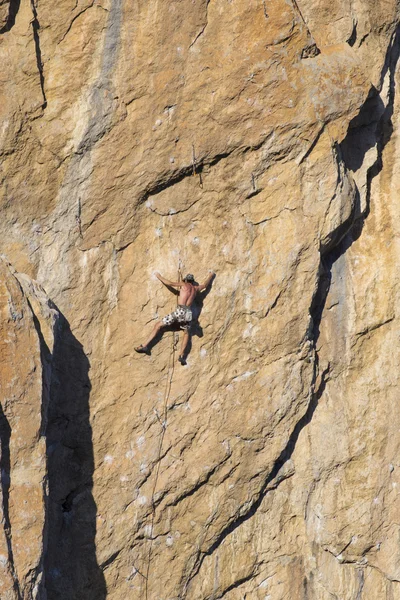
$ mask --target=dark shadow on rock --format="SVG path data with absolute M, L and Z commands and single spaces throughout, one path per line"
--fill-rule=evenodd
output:
M 349 169 L 356 170 L 362 163 L 369 149 L 377 144 L 378 156 L 368 173 L 367 186 L 367 209 L 361 214 L 359 209 L 360 195 L 357 189 L 355 209 L 352 216 L 336 238 L 334 248 L 330 247 L 324 254 L 321 250 L 321 259 L 318 286 L 310 307 L 310 328 L 306 335 L 313 347 L 315 357 L 314 370 L 309 404 L 305 413 L 296 424 L 290 435 L 287 443 L 275 461 L 260 487 L 258 495 L 246 510 L 239 511 L 222 530 L 205 551 L 198 550 L 195 560 L 181 582 L 182 589 L 186 589 L 187 582 L 195 577 L 200 570 L 205 558 L 213 554 L 227 537 L 256 513 L 267 493 L 278 486 L 284 478 L 283 469 L 292 456 L 301 431 L 310 423 L 317 408 L 329 377 L 330 366 L 328 364 L 318 379 L 319 365 L 317 347 L 320 334 L 320 324 L 331 284 L 333 264 L 346 252 L 361 234 L 365 220 L 369 213 L 371 180 L 382 170 L 382 153 L 393 131 L 392 117 L 393 113 L 395 90 L 395 71 L 400 54 L 400 26 L 397 30 L 387 56 L 381 80 L 390 70 L 390 89 L 388 106 L 382 110 L 383 102 L 376 99 L 376 94 L 370 95 L 360 110 L 360 114 L 351 123 L 346 137 L 338 149 L 340 157 Z M 368 115 L 369 113 L 375 135 L 373 140 L 368 131 L 366 136 L 361 128 L 368 127 Z M 376 100 L 370 104 L 371 97 Z
M 147 346 L 150 354 L 152 352 L 151 351 L 161 340 L 164 334 L 165 333 L 169 331 L 175 331 L 179 330 L 175 327 L 173 326 L 169 326 L 167 327 L 163 327 L 157 334 L 153 339 Z
M 327 252 L 321 251 L 321 258 L 318 287 L 310 308 L 311 324 L 310 339 L 312 339 L 315 347 L 320 333 L 320 325 L 323 312 L 332 281 L 332 268 L 334 264 L 352 245 L 361 235 L 365 221 L 370 212 L 370 200 L 372 180 L 379 174 L 383 166 L 382 157 L 385 146 L 389 141 L 394 130 L 392 120 L 396 88 L 395 79 L 395 74 L 400 55 L 400 25 L 394 34 L 392 43 L 387 53 L 381 76 L 382 83 L 389 72 L 389 88 L 388 103 L 385 107 L 375 87 L 371 89 L 367 99 L 360 109 L 359 113 L 350 123 L 346 137 L 336 149 L 340 159 L 344 161 L 346 168 L 354 172 L 361 167 L 369 150 L 373 147 L 377 147 L 377 158 L 368 170 L 366 184 L 366 206 L 362 211 L 359 190 L 356 190 L 355 204 L 352 216 L 343 226 L 333 248 L 329 248 Z
M 382 153 L 393 132 L 392 118 L 394 109 L 394 101 L 396 89 L 395 74 L 400 54 L 400 28 L 397 29 L 393 37 L 393 42 L 388 50 L 381 76 L 381 85 L 389 72 L 389 83 L 388 102 L 386 108 L 377 89 L 372 86 L 367 98 L 356 117 L 350 122 L 347 134 L 340 147 L 346 167 L 353 171 L 357 171 L 363 163 L 367 153 L 372 147 L 377 146 L 378 158 L 370 170 L 370 178 L 368 182 L 379 173 L 382 168 Z
M 319 336 L 319 328 L 327 296 L 331 285 L 333 265 L 351 246 L 361 235 L 365 221 L 370 212 L 370 200 L 372 180 L 381 172 L 383 166 L 382 157 L 386 145 L 389 141 L 394 130 L 392 120 L 396 88 L 395 74 L 400 55 L 400 27 L 398 27 L 393 37 L 393 41 L 387 53 L 381 77 L 382 83 L 389 72 L 389 86 L 388 103 L 385 108 L 376 88 L 371 88 L 369 95 L 358 114 L 350 123 L 346 137 L 336 149 L 339 159 L 343 160 L 346 168 L 354 172 L 361 167 L 369 150 L 376 146 L 377 152 L 377 158 L 368 170 L 366 184 L 366 206 L 362 211 L 359 190 L 356 190 L 355 204 L 352 216 L 348 222 L 344 223 L 336 239 L 336 244 L 326 252 L 321 251 L 321 259 L 318 288 L 309 311 L 312 317 L 312 327 L 311 338 L 316 341 Z
M 213 554 L 227 537 L 245 522 L 255 515 L 267 493 L 278 486 L 281 481 L 285 479 L 283 468 L 293 455 L 300 433 L 311 421 L 329 379 L 329 364 L 320 375 L 318 388 L 316 387 L 318 371 L 318 345 L 321 321 L 332 279 L 332 266 L 351 246 L 361 234 L 365 220 L 370 210 L 370 191 L 372 179 L 382 170 L 382 153 L 393 132 L 393 125 L 391 119 L 393 113 L 395 89 L 395 70 L 400 54 L 400 27 L 389 50 L 381 80 L 390 70 L 390 84 L 389 101 L 386 109 L 374 88 L 370 93 L 359 113 L 350 123 L 347 136 L 337 149 L 339 159 L 344 160 L 346 167 L 354 171 L 361 167 L 367 153 L 372 147 L 377 146 L 378 157 L 367 173 L 367 208 L 362 214 L 360 208 L 360 195 L 357 189 L 355 207 L 352 215 L 335 236 L 334 247 L 330 246 L 325 252 L 321 249 L 321 259 L 318 285 L 310 307 L 310 328 L 307 334 L 314 350 L 315 358 L 314 371 L 309 404 L 305 413 L 296 424 L 290 435 L 287 443 L 275 461 L 270 471 L 266 475 L 256 498 L 247 509 L 234 517 L 219 534 L 207 550 L 198 552 L 190 573 L 190 580 L 199 572 L 205 558 Z M 187 585 L 182 580 L 183 588 Z
M 15 568 L 12 544 L 11 527 L 9 508 L 9 501 L 11 478 L 10 443 L 11 433 L 11 427 L 7 418 L 0 404 L 0 480 L 2 499 L 2 509 L 3 513 L 2 522 L 6 539 L 8 556 L 7 556 L 9 568 L 14 581 L 14 591 L 17 598 L 22 600 L 21 592 Z
M 351 219 L 345 224 L 334 248 L 326 252 L 321 252 L 321 259 L 318 288 L 313 300 L 310 311 L 312 318 L 312 337 L 316 343 L 319 336 L 319 328 L 326 300 L 332 280 L 332 268 L 334 264 L 351 246 L 361 235 L 365 221 L 370 213 L 371 185 L 372 181 L 381 171 L 383 166 L 382 157 L 386 145 L 389 141 L 394 130 L 392 119 L 396 89 L 395 74 L 400 55 L 400 27 L 398 27 L 393 37 L 393 41 L 387 53 L 381 76 L 381 83 L 389 72 L 389 90 L 388 103 L 385 107 L 376 89 L 372 88 L 358 115 L 350 122 L 346 137 L 337 149 L 339 157 L 344 161 L 346 168 L 352 171 L 357 171 L 363 163 L 367 152 L 376 146 L 377 150 L 377 158 L 368 170 L 366 185 L 366 205 L 364 210 L 361 209 L 360 192 L 356 190 L 355 206 Z
M 3 28 L 0 29 L 0 34 L 6 33 L 7 32 L 11 30 L 15 23 L 16 17 L 18 13 L 20 6 L 20 0 L 10 0 L 9 7 L 9 11 L 7 21 Z
M 60 315 L 51 364 L 51 378 L 49 388 L 49 399 L 45 429 L 47 444 L 48 476 L 48 488 L 49 492 L 45 528 L 46 547 L 44 561 L 45 586 L 48 600 L 105 600 L 107 593 L 103 572 L 97 562 L 95 541 L 97 508 L 92 494 L 94 461 L 89 402 L 91 387 L 89 376 L 90 364 L 81 344 L 73 335 L 66 319 Z
M 193 341 L 193 336 L 201 338 L 204 335 L 203 330 L 197 318 L 193 320 L 190 332 L 190 335 L 188 343 L 185 351 L 183 357 L 184 362 L 186 363 L 187 358 L 190 354 L 192 349 L 193 344 L 192 339 Z
M 367 98 L 356 117 L 354 117 L 350 123 L 346 137 L 340 145 L 344 161 L 347 167 L 353 171 L 357 171 L 362 165 L 364 161 L 366 153 L 372 148 L 377 145 L 377 131 L 378 125 L 384 114 L 386 109 L 377 89 L 373 85 L 370 90 Z
M 33 18 L 31 22 L 32 26 L 35 47 L 37 68 L 38 70 L 43 101 L 42 107 L 43 109 L 47 107 L 47 101 L 45 91 L 45 86 L 42 55 L 39 34 L 40 28 L 40 24 L 38 18 L 36 7 L 34 2 L 32 0 L 31 5 L 33 14 Z
M 172 332 L 181 333 L 183 336 L 184 331 L 180 328 L 179 324 L 174 324 L 169 326 L 165 326 L 159 331 L 155 337 L 147 346 L 150 355 L 152 349 L 160 342 L 166 332 Z M 185 360 L 189 352 L 188 353 L 188 349 L 192 347 L 191 346 L 191 339 L 192 335 L 197 335 L 202 336 L 202 329 L 198 322 L 192 324 L 191 334 L 187 348 L 185 354 Z M 201 335 L 198 334 L 201 332 Z

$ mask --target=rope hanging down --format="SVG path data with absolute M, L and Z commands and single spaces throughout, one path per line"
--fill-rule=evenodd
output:
M 169 376 L 167 378 L 166 386 L 164 395 L 162 419 L 155 408 L 156 415 L 161 427 L 161 432 L 159 440 L 157 455 L 157 462 L 151 498 L 151 517 L 150 532 L 149 547 L 146 571 L 144 576 L 145 580 L 145 599 L 149 600 L 149 592 L 148 588 L 150 571 L 152 554 L 152 548 L 154 525 L 156 513 L 155 497 L 160 470 L 160 465 L 164 439 L 167 425 L 168 407 L 168 403 L 170 395 L 175 367 L 175 356 L 178 340 L 178 336 L 173 332 L 172 346 L 169 358 L 168 369 Z M 179 258 L 178 269 L 178 282 L 182 280 L 181 260 Z M 178 295 L 177 297 L 177 306 L 178 304 Z

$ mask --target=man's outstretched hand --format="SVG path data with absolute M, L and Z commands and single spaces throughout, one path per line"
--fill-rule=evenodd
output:
M 207 288 L 215 277 L 215 273 L 213 270 L 209 270 L 208 272 L 208 276 L 204 282 L 198 286 L 198 290 L 201 291 Z
M 180 287 L 184 284 L 183 283 L 179 282 L 173 282 L 163 277 L 159 272 L 155 272 L 154 274 L 157 278 L 162 283 L 168 287 Z

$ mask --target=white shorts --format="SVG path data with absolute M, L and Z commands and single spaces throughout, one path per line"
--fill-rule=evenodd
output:
M 191 308 L 183 305 L 178 305 L 176 310 L 162 318 L 162 322 L 164 326 L 171 326 L 177 322 L 182 329 L 189 330 L 193 319 Z

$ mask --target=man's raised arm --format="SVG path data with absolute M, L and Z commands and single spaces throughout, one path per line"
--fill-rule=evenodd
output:
M 209 275 L 205 281 L 204 282 L 204 283 L 198 286 L 198 290 L 201 291 L 207 288 L 208 287 L 215 276 L 215 272 L 213 271 L 209 271 Z
M 172 282 L 162 277 L 160 273 L 156 272 L 155 275 L 162 283 L 168 286 L 179 287 L 183 286 L 184 284 L 184 282 Z

